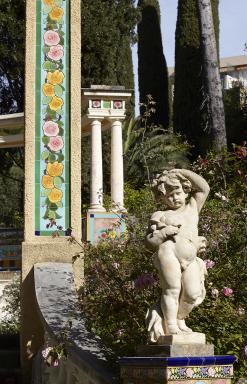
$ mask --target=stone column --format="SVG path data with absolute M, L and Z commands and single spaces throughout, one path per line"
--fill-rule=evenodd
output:
M 89 212 L 96 211 L 100 211 L 104 212 L 105 210 L 103 206 L 103 177 L 102 154 L 102 146 L 101 123 L 102 118 L 93 118 L 91 125 L 91 170 L 90 193 L 90 205 Z
M 122 123 L 120 119 L 113 119 L 111 125 L 111 195 L 112 205 L 113 211 L 119 211 L 125 210 L 123 201 L 124 195 L 124 188 L 123 165 L 123 160 L 122 137 Z

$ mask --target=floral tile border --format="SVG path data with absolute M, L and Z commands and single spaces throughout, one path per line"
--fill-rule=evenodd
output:
M 218 366 L 214 365 L 215 366 L 175 367 L 153 367 L 149 368 L 141 367 L 130 367 L 126 366 L 121 367 L 121 378 L 137 379 L 142 378 L 156 380 L 163 379 L 167 379 L 168 381 L 181 380 L 192 380 L 193 383 L 194 380 L 203 379 L 207 380 L 210 379 L 230 379 L 233 375 L 233 366 L 231 365 Z
M 227 365 L 223 366 L 210 366 L 188 367 L 168 367 L 167 370 L 167 376 L 168 380 L 187 379 L 198 379 L 221 378 L 229 378 L 233 377 L 233 366 L 231 365 Z
M 36 56 L 36 122 L 35 133 L 36 137 L 35 156 L 35 234 L 40 236 L 53 234 L 50 227 L 53 219 L 62 228 L 67 228 L 69 224 L 69 95 L 69 49 L 68 45 L 69 39 L 69 0 L 42 0 L 36 3 L 36 19 L 37 33 Z

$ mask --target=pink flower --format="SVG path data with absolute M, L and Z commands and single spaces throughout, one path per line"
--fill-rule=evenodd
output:
M 101 232 L 101 237 L 104 241 L 107 237 L 107 233 L 105 232 L 104 232 L 102 234 Z
M 150 287 L 154 285 L 155 280 L 152 274 L 147 273 L 140 276 L 134 281 L 134 285 L 137 290 L 142 290 L 146 288 Z
M 53 361 L 52 366 L 54 367 L 58 367 L 59 365 L 59 360 L 57 359 Z
M 242 174 L 241 170 L 237 170 L 236 173 L 238 176 L 241 176 Z
M 59 132 L 59 129 L 58 124 L 52 121 L 46 121 L 43 126 L 43 130 L 45 135 L 50 137 L 51 136 L 57 136 Z
M 64 146 L 63 140 L 61 136 L 58 136 L 54 137 L 50 137 L 50 142 L 49 140 L 48 146 L 51 150 L 56 152 L 57 151 L 61 150 L 63 148 L 63 144 Z
M 51 46 L 57 45 L 60 41 L 60 38 L 58 33 L 54 31 L 50 30 L 49 30 L 45 32 L 44 37 L 44 41 L 46 45 Z
M 232 289 L 228 287 L 224 287 L 222 290 L 222 292 L 225 297 L 229 297 L 233 296 L 233 291 Z
M 204 260 L 204 261 L 206 268 L 206 269 L 210 269 L 214 267 L 215 263 L 213 260 L 207 259 L 208 260 Z
M 244 147 L 242 147 L 238 149 L 235 153 L 237 157 L 241 159 L 241 158 L 245 158 L 247 155 L 247 149 Z
M 58 61 L 59 60 L 62 58 L 64 53 L 63 48 L 61 45 L 57 45 L 55 46 L 51 46 L 49 52 L 48 51 L 48 56 L 50 59 Z

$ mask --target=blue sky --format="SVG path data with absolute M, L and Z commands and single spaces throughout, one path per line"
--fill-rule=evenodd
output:
M 247 0 L 220 0 L 220 7 L 219 11 L 220 21 L 220 57 L 237 56 L 247 54 L 244 50 L 244 46 L 247 41 Z M 175 33 L 178 0 L 159 0 L 161 11 L 161 26 L 164 52 L 168 66 L 174 66 Z M 137 68 L 136 45 L 133 50 L 134 67 L 136 82 L 136 87 L 138 87 L 137 74 Z M 136 88 L 136 95 L 138 92 Z

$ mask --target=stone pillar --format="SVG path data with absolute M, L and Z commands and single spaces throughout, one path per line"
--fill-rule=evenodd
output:
M 122 123 L 120 119 L 113 119 L 111 125 L 111 195 L 112 205 L 113 211 L 121 211 L 125 210 L 124 205 L 124 188 L 123 165 L 123 160 L 122 137 Z
M 94 118 L 91 123 L 91 170 L 90 193 L 90 205 L 89 212 L 96 211 L 100 211 L 104 212 L 105 210 L 103 206 L 103 177 L 102 154 L 102 146 L 101 123 L 102 119 L 98 118 Z
M 65 229 L 72 226 L 74 235 L 79 241 L 81 237 L 81 75 L 81 55 L 80 51 L 81 39 L 80 0 L 66 1 L 59 2 L 59 6 L 54 2 L 40 1 L 26 0 L 26 7 L 25 113 L 25 206 L 24 241 L 22 245 L 22 278 L 21 301 L 21 360 L 23 376 L 23 383 L 30 383 L 32 359 L 43 343 L 43 328 L 37 311 L 33 273 L 33 264 L 48 262 L 66 262 L 71 263 L 73 255 L 81 249 L 69 243 L 65 231 L 60 231 L 60 236 L 53 239 L 52 235 L 56 229 L 53 220 L 60 227 Z M 51 29 L 49 19 L 53 21 Z M 82 266 L 79 271 L 84 272 Z

